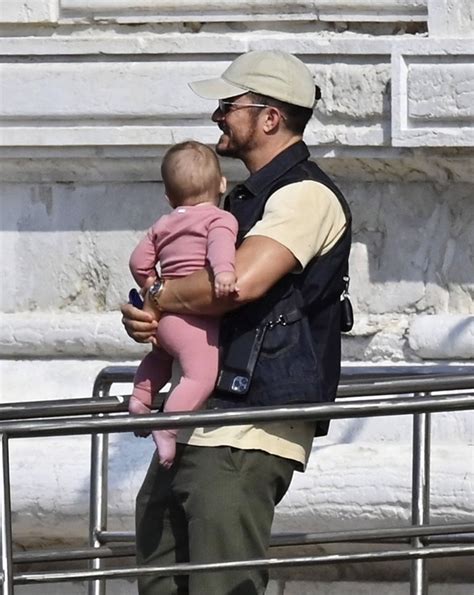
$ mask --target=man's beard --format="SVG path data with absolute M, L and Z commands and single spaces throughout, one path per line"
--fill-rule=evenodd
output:
M 224 127 L 224 130 L 221 129 L 222 134 L 228 138 L 228 142 L 221 147 L 219 146 L 220 142 L 219 140 L 215 148 L 216 152 L 219 156 L 240 159 L 244 160 L 245 156 L 255 147 L 254 141 L 255 129 L 255 125 L 252 121 L 248 126 L 247 133 L 244 137 L 236 138 L 236 136 L 231 134 L 229 128 Z

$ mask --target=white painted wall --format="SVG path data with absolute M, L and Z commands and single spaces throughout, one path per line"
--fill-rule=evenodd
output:
M 193 96 L 186 82 L 220 73 L 235 56 L 250 49 L 283 48 L 299 55 L 310 67 L 324 95 L 305 136 L 315 160 L 338 180 L 354 210 L 354 243 L 351 257 L 352 295 L 357 315 L 355 329 L 344 340 L 344 358 L 349 365 L 442 363 L 447 366 L 472 362 L 474 357 L 473 258 L 474 119 L 473 14 L 470 0 L 412 0 L 284 2 L 175 2 L 55 0 L 4 1 L 0 15 L 0 73 L 3 91 L 0 100 L 0 272 L 1 276 L 0 373 L 2 402 L 90 396 L 95 375 L 106 365 L 137 362 L 144 350 L 125 338 L 117 311 L 131 284 L 126 261 L 139 236 L 164 210 L 159 169 L 160 159 L 169 144 L 192 137 L 213 144 L 218 132 L 210 121 L 211 103 Z M 276 529 L 295 531 L 394 525 L 409 522 L 410 452 L 410 420 L 406 418 L 334 421 L 328 439 L 316 442 L 308 471 L 296 479 L 276 518 Z M 15 541 L 19 546 L 82 541 L 87 538 L 88 466 L 89 447 L 87 437 L 12 441 L 12 489 Z M 471 521 L 473 509 L 473 413 L 435 414 L 433 422 L 432 521 Z M 119 434 L 111 438 L 111 526 L 132 529 L 133 499 L 153 448 L 149 442 Z M 400 577 L 399 570 L 357 569 L 352 576 Z M 224 171 L 232 183 L 246 176 L 240 165 L 224 159 Z M 465 579 L 469 568 L 461 563 L 439 570 L 440 577 L 456 574 Z

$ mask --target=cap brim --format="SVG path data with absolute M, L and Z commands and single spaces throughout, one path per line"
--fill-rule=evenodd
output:
M 191 89 L 199 96 L 208 99 L 215 99 L 215 100 L 228 98 L 243 94 L 247 92 L 247 90 L 229 83 L 221 78 L 214 79 L 210 79 L 188 83 Z

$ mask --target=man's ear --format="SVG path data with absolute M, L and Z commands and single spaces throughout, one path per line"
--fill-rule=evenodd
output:
M 221 176 L 219 189 L 219 193 L 222 195 L 226 192 L 227 186 L 227 181 L 226 177 L 222 176 Z
M 276 130 L 284 118 L 280 111 L 276 108 L 272 106 L 268 106 L 265 116 L 265 121 L 263 126 L 264 132 L 270 133 Z

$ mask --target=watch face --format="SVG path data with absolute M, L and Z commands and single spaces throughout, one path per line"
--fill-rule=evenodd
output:
M 157 281 L 159 282 L 156 282 L 150 287 L 149 292 L 151 296 L 155 296 L 160 290 L 162 286 L 162 282 L 161 281 Z

